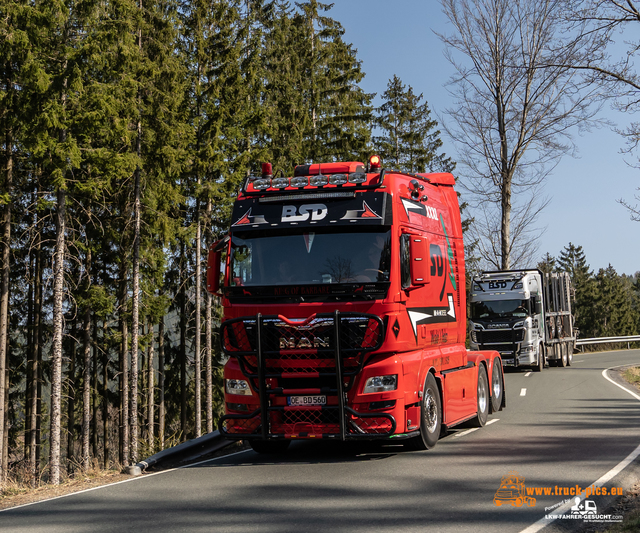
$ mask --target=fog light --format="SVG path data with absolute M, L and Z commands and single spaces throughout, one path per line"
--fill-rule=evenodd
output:
M 369 378 L 368 379 L 365 384 L 363 393 L 383 392 L 388 391 L 392 391 L 397 389 L 397 375 L 386 375 L 384 376 L 377 376 Z
M 252 394 L 250 387 L 247 381 L 245 380 L 227 379 L 225 385 L 226 392 L 229 394 L 244 395 L 251 396 Z
M 227 408 L 229 411 L 244 412 L 249 412 L 249 407 L 247 404 L 231 403 L 227 403 Z
M 371 402 L 368 409 L 372 410 L 389 409 L 395 407 L 396 401 L 397 400 L 390 400 L 386 401 Z

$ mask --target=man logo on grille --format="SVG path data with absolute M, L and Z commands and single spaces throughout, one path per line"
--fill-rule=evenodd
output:
M 281 337 L 279 341 L 279 345 L 280 349 L 290 349 L 313 348 L 329 348 L 329 338 L 327 337 L 323 338 L 317 337 L 310 339 L 306 337 L 302 337 L 299 339 L 292 337 L 289 338 Z

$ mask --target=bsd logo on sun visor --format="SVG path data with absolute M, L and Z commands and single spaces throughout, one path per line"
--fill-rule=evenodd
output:
M 296 206 L 288 205 L 283 206 L 281 222 L 303 222 L 309 220 L 316 221 L 324 219 L 327 216 L 328 210 L 325 204 L 305 204 L 297 208 Z

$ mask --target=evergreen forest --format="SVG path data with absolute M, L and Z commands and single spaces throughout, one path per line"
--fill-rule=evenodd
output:
M 366 161 L 371 153 L 380 153 L 390 166 L 409 172 L 452 171 L 456 164 L 441 151 L 440 132 L 423 95 L 394 76 L 380 91 L 381 107 L 359 85 L 365 75 L 354 46 L 344 40 L 344 27 L 330 16 L 330 5 L 313 0 L 191 0 L 0 0 L 0 483 L 13 475 L 35 486 L 42 481 L 57 484 L 67 476 L 94 468 L 115 468 L 137 462 L 162 449 L 215 430 L 222 408 L 222 363 L 217 334 L 220 318 L 219 301 L 205 290 L 207 248 L 225 234 L 235 193 L 246 176 L 260 174 L 260 162 L 272 162 L 274 173 L 293 174 L 294 165 L 330 161 Z M 591 273 L 581 248 L 571 245 L 556 259 L 547 255 L 543 267 L 570 270 L 576 287 L 576 314 L 582 337 L 636 334 L 640 323 L 640 279 L 618 275 L 612 268 Z

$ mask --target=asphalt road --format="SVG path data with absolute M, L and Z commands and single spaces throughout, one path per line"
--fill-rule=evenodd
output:
M 456 430 L 440 440 L 435 449 L 424 452 L 409 452 L 400 445 L 349 445 L 296 442 L 285 455 L 267 459 L 249 450 L 186 468 L 136 478 L 131 481 L 0 513 L 0 531 L 37 533 L 152 531 L 296 533 L 310 531 L 353 532 L 517 532 L 538 529 L 547 508 L 565 499 L 561 496 L 537 496 L 534 507 L 494 506 L 493 499 L 503 476 L 514 470 L 525 478 L 526 487 L 588 487 L 620 463 L 640 445 L 640 402 L 604 378 L 602 372 L 605 368 L 640 362 L 640 350 L 574 356 L 573 367 L 545 369 L 542 373 L 511 372 L 506 375 L 507 409 L 491 416 L 489 425 L 476 431 Z M 634 463 L 605 486 L 620 485 L 635 467 Z M 546 529 L 563 530 L 570 526 L 559 520 Z M 606 499 L 591 497 L 602 510 Z

